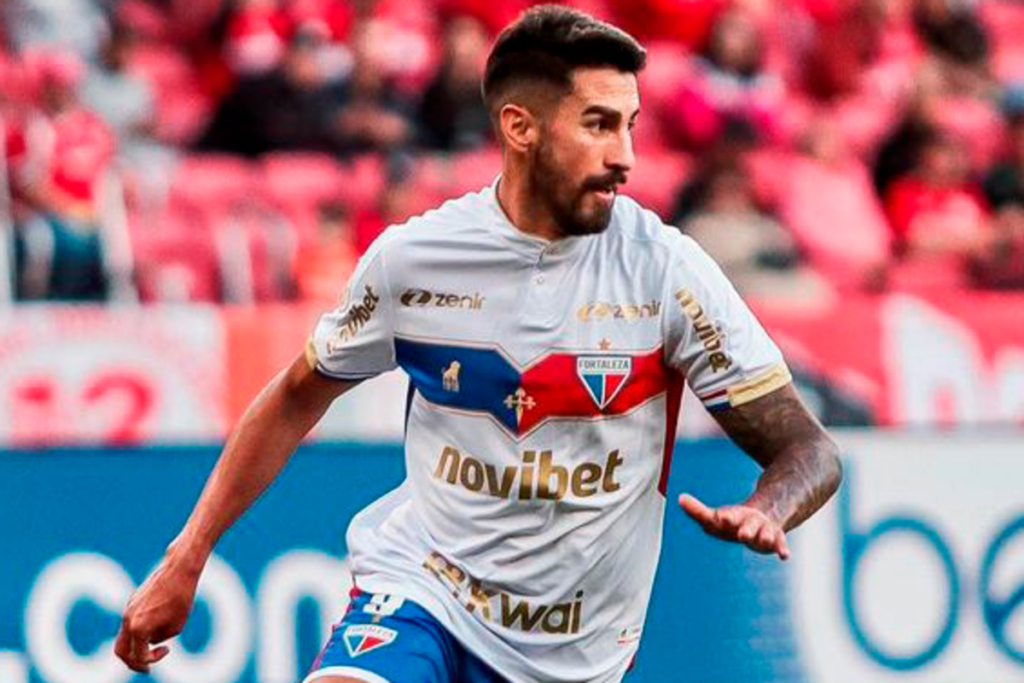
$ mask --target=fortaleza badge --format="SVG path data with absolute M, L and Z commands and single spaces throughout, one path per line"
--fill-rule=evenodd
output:
M 347 627 L 343 635 L 343 639 L 350 656 L 354 658 L 390 644 L 397 638 L 397 632 L 391 629 L 372 624 L 358 624 Z
M 600 409 L 604 409 L 615 397 L 627 381 L 632 369 L 632 358 L 625 356 L 586 356 L 577 358 L 577 373 L 592 398 Z

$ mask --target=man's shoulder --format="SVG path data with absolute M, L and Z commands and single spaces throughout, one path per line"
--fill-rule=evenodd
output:
M 487 222 L 492 219 L 490 214 L 491 208 L 487 198 L 488 187 L 445 201 L 439 205 L 420 214 L 410 217 L 401 223 L 390 226 L 378 240 L 389 250 L 398 247 L 403 249 L 457 242 L 463 244 L 474 235 L 483 235 L 487 233 L 486 228 Z
M 702 257 L 703 251 L 697 242 L 676 227 L 665 223 L 657 213 L 643 206 L 630 197 L 621 194 L 616 200 L 614 218 L 618 236 L 637 247 L 664 253 L 673 259 L 687 261 Z
M 420 236 L 424 229 L 432 231 L 461 231 L 469 229 L 479 229 L 486 221 L 490 220 L 491 207 L 489 197 L 492 188 L 486 187 L 479 190 L 468 192 L 458 197 L 447 199 L 437 206 L 410 218 L 404 224 L 413 238 Z

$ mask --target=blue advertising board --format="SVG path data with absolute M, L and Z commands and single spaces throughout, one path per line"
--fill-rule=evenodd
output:
M 70 450 L 0 453 L 0 648 L 0 682 L 14 683 L 126 683 L 131 674 L 109 653 L 124 601 L 147 574 L 186 519 L 216 459 L 216 448 L 164 448 L 129 450 Z M 403 463 L 399 446 L 304 445 L 275 484 L 222 540 L 202 586 L 197 607 L 172 656 L 153 669 L 152 678 L 167 683 L 285 683 L 299 681 L 321 645 L 327 626 L 338 617 L 347 599 L 344 532 L 351 515 L 402 481 Z M 803 681 L 789 624 L 787 588 L 782 563 L 706 538 L 673 502 L 668 508 L 663 555 L 644 639 L 630 683 L 690 681 L 712 683 Z M 684 489 L 713 504 L 732 502 L 750 493 L 758 468 L 725 441 L 682 443 L 677 449 L 669 488 L 671 501 Z

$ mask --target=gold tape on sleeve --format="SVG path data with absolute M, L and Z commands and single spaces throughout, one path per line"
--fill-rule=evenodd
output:
M 304 354 L 307 362 L 311 369 L 316 369 L 318 363 L 318 359 L 313 339 L 309 338 L 305 346 Z
M 751 379 L 728 388 L 727 392 L 731 407 L 736 407 L 760 398 L 792 382 L 792 376 L 787 366 L 783 364 L 778 364 L 767 371 Z

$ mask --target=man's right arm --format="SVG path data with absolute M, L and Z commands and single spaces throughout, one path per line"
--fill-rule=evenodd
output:
M 235 427 L 185 527 L 168 548 L 162 561 L 128 602 L 115 646 L 115 653 L 134 671 L 145 672 L 168 653 L 167 646 L 151 647 L 180 633 L 192 608 L 199 577 L 218 539 L 260 496 L 281 471 L 300 442 L 319 420 L 333 401 L 359 382 L 329 379 L 313 369 L 307 357 L 300 356 L 264 388 Z

